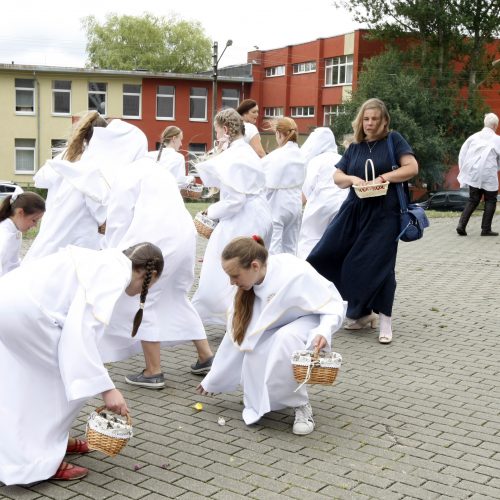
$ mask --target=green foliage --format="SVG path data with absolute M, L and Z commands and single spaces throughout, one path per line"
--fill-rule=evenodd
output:
M 167 18 L 146 13 L 142 16 L 119 16 L 111 12 L 101 25 L 93 15 L 83 19 L 82 23 L 87 35 L 87 46 L 88 66 L 96 66 L 100 68 L 119 70 L 128 70 L 143 69 L 151 71 L 188 73 L 206 70 L 210 67 L 211 57 L 211 42 L 206 36 L 200 23 L 179 20 L 174 16 Z

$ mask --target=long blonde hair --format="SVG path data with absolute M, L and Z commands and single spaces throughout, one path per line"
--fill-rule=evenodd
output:
M 94 128 L 97 127 L 106 127 L 108 124 L 106 120 L 96 111 L 90 111 L 77 122 L 69 139 L 68 142 L 67 148 L 63 155 L 63 159 L 72 162 L 78 161 L 83 153 L 86 144 L 88 144 L 92 137 Z
M 224 249 L 222 253 L 222 260 L 226 261 L 237 258 L 239 266 L 245 269 L 249 269 L 253 261 L 257 260 L 266 265 L 268 256 L 268 252 L 261 237 L 255 235 L 251 237 L 239 237 L 232 240 Z M 234 312 L 232 322 L 233 338 L 240 346 L 243 341 L 249 324 L 252 317 L 255 294 L 253 288 L 249 290 L 238 289 L 234 299 Z
M 291 141 L 297 143 L 298 139 L 298 128 L 296 122 L 292 118 L 288 117 L 283 117 L 276 120 L 271 123 L 271 128 L 274 132 L 278 132 L 285 137 L 284 141 L 280 147 L 284 146 L 287 142 Z
M 386 106 L 384 102 L 377 98 L 372 98 L 367 100 L 361 105 L 355 118 L 352 123 L 352 127 L 354 132 L 354 142 L 359 143 L 365 140 L 366 136 L 364 132 L 363 125 L 363 119 L 365 111 L 369 109 L 376 109 L 380 110 L 382 119 L 386 119 L 386 124 L 384 130 L 384 135 L 387 135 L 389 131 L 390 117 Z

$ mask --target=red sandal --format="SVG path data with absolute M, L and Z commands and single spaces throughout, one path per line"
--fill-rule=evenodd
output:
M 71 438 L 74 440 L 72 444 L 68 441 L 67 450 L 66 449 L 66 454 L 82 454 L 89 453 L 90 451 L 87 441 L 74 438 Z
M 54 475 L 49 479 L 59 481 L 67 481 L 76 480 L 80 479 L 84 477 L 88 474 L 88 469 L 83 467 L 77 466 L 63 461 Z

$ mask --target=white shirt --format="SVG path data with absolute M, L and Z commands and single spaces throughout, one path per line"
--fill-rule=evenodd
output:
M 247 122 L 244 123 L 245 130 L 244 139 L 246 143 L 250 143 L 253 138 L 257 135 L 259 135 L 259 131 L 255 125 Z
M 459 155 L 459 172 L 458 179 L 461 187 L 470 186 L 488 191 L 498 191 L 498 177 L 497 172 L 500 168 L 500 137 L 490 127 L 484 127 L 481 131 L 474 134 L 467 139 L 462 146 Z
M 0 277 L 20 265 L 20 252 L 22 240 L 22 233 L 17 228 L 11 218 L 8 218 L 1 222 L 0 223 Z

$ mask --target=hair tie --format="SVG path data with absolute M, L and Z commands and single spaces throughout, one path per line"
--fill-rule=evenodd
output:
M 143 302 L 141 302 L 139 306 L 139 308 L 143 310 L 145 306 L 145 303 Z
M 260 236 L 254 234 L 251 238 L 255 241 L 259 243 L 261 239 Z
M 17 200 L 18 194 L 14 194 L 12 195 L 11 196 L 10 201 L 10 205 L 11 205 Z

